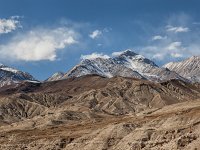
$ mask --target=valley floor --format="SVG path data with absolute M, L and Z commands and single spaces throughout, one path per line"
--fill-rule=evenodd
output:
M 21 122 L 3 126 L 0 129 L 0 149 L 4 150 L 19 149 L 31 149 L 29 150 L 47 149 L 86 150 L 123 150 L 158 149 L 168 150 L 173 149 L 187 150 L 192 149 L 196 150 L 200 148 L 200 100 L 196 100 L 191 102 L 185 102 L 168 106 L 158 109 L 151 109 L 139 113 L 135 115 L 125 115 L 117 117 L 105 117 L 79 122 L 76 121 L 60 125 L 54 124 L 41 127 L 34 127 L 34 120 L 25 120 Z

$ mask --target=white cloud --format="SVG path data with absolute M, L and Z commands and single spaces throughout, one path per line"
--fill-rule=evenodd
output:
M 182 43 L 180 42 L 173 42 L 172 44 L 171 42 L 167 48 L 169 50 L 176 50 L 181 48 Z
M 90 60 L 98 58 L 109 59 L 110 57 L 109 56 L 102 53 L 93 53 L 89 55 L 81 55 L 81 59 L 92 59 Z
M 152 56 L 153 59 L 157 59 L 162 60 L 164 57 L 165 56 L 161 53 L 157 53 Z
M 112 55 L 113 57 L 121 55 L 124 51 L 120 51 L 116 52 L 113 52 Z
M 90 35 L 89 33 L 89 36 L 90 38 L 95 39 L 101 36 L 102 35 L 102 31 L 98 30 L 93 31 Z
M 77 43 L 76 38 L 78 34 L 79 33 L 77 33 L 71 29 L 65 27 L 62 27 L 58 28 L 50 29 L 44 28 L 36 29 L 23 33 L 16 35 L 6 44 L 2 45 L 0 45 L 0 58 L 5 59 L 28 61 L 33 61 L 48 60 L 52 61 L 56 59 L 58 50 L 63 49 L 70 45 Z
M 172 58 L 176 58 L 185 57 L 187 52 L 187 47 L 184 47 L 182 44 L 182 42 L 171 42 L 171 44 L 168 40 L 167 42 L 163 42 L 158 45 L 150 46 L 148 46 L 141 48 L 141 53 L 146 56 L 153 59 L 162 60 L 169 59 L 170 57 Z
M 169 19 L 165 20 L 160 28 L 154 28 L 151 26 L 152 31 L 150 32 L 158 34 L 156 35 L 150 39 L 146 46 L 137 47 L 140 51 L 139 53 L 149 58 L 153 58 L 161 63 L 165 63 L 167 61 L 175 61 L 177 57 L 178 58 L 187 58 L 196 55 L 200 55 L 200 42 L 199 44 L 200 36 L 200 26 L 198 26 L 198 22 L 194 22 L 196 21 L 191 17 L 187 15 L 183 14 L 179 14 L 171 16 L 170 15 Z M 173 34 L 176 33 L 182 33 L 180 32 L 184 32 L 184 37 L 180 34 Z M 167 37 L 167 38 L 163 40 L 159 40 L 163 38 L 161 37 Z M 169 25 L 174 25 L 172 26 L 166 26 L 166 24 Z M 153 41 L 156 40 L 156 42 Z
M 102 43 L 98 43 L 97 46 L 102 46 L 103 44 Z
M 107 32 L 107 33 L 113 30 L 111 29 L 113 28 L 107 27 L 103 29 L 103 32 Z
M 179 58 L 184 56 L 183 55 L 179 53 L 171 53 L 171 56 L 175 58 Z
M 159 40 L 163 40 L 168 38 L 166 36 L 156 35 L 157 36 L 153 36 L 152 39 L 154 41 Z
M 13 31 L 17 29 L 18 28 L 22 27 L 19 20 L 18 21 L 19 17 L 20 16 L 12 16 L 11 18 L 7 19 L 0 19 L 0 34 L 5 34 Z
M 167 31 L 172 32 L 178 33 L 181 32 L 188 32 L 189 30 L 189 28 L 188 27 L 184 27 L 180 26 L 176 27 L 170 26 L 166 26 L 167 30 Z

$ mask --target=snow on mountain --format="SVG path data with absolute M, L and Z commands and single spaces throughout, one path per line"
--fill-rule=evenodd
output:
M 180 79 L 186 81 L 186 79 L 182 77 L 178 74 L 175 72 L 165 68 L 161 68 L 158 66 L 152 61 L 148 59 L 141 55 L 137 54 L 134 52 L 130 50 L 125 50 L 125 51 L 114 53 L 116 54 L 112 57 L 104 58 L 106 57 L 98 57 L 90 59 L 88 57 L 87 59 L 83 59 L 81 62 L 66 73 L 64 75 L 61 79 L 59 76 L 59 80 L 68 78 L 73 77 L 79 77 L 85 75 L 91 74 L 95 74 L 106 77 L 110 78 L 111 77 L 118 76 L 129 77 L 133 77 L 141 79 L 147 79 L 153 81 L 162 81 L 172 79 Z M 51 81 L 58 80 L 58 78 L 50 77 Z
M 200 56 L 193 56 L 189 58 L 179 62 L 171 62 L 164 65 L 164 67 L 168 68 L 168 69 L 176 72 L 182 76 L 194 82 L 200 82 Z
M 0 64 L 0 87 L 13 84 L 19 83 L 23 81 L 35 81 L 39 82 L 38 81 L 34 79 L 35 78 L 28 73 L 24 72 L 23 72 L 14 68 L 9 67 L 2 64 Z
M 169 70 L 165 68 L 161 68 L 152 61 L 148 59 L 141 55 L 137 54 L 134 52 L 130 50 L 126 50 L 120 53 L 120 54 L 113 58 L 115 61 L 115 62 L 123 65 L 131 69 L 136 71 L 142 75 L 144 77 L 149 80 L 154 81 L 160 81 L 174 79 L 178 79 L 185 80 L 184 78 L 179 75 L 175 72 Z
M 148 59 L 141 55 L 137 54 L 130 50 L 126 50 L 123 52 L 121 52 L 121 54 L 113 58 L 114 59 L 116 63 L 121 64 L 127 67 L 133 69 L 131 70 L 135 70 L 141 73 L 147 72 L 148 71 L 153 68 L 158 67 L 154 62 Z
M 111 58 L 98 58 L 94 59 L 86 59 L 82 60 L 80 64 L 76 65 L 75 67 L 65 74 L 63 78 L 76 77 L 77 77 L 89 74 L 95 74 L 106 77 L 121 76 L 129 77 L 133 77 L 137 78 L 144 79 L 144 77 L 140 75 L 137 71 L 133 71 L 133 70 L 127 67 L 120 64 L 116 64 L 116 62 Z
M 4 67 L 0 69 L 3 70 L 11 72 L 16 73 L 20 70 L 18 70 L 11 68 L 7 67 Z
M 64 73 L 62 72 L 57 72 L 54 74 L 45 81 L 51 81 L 60 80 L 64 75 Z

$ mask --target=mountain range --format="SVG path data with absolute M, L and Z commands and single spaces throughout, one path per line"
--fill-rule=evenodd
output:
M 170 62 L 160 67 L 154 62 L 147 58 L 132 51 L 132 50 L 128 49 L 128 50 L 123 51 L 112 57 L 107 58 L 99 57 L 81 60 L 81 62 L 65 73 L 61 72 L 57 72 L 43 82 L 61 80 L 74 77 L 78 77 L 90 74 L 94 74 L 109 78 L 117 76 L 126 77 L 130 77 L 147 80 L 155 82 L 161 82 L 166 81 L 172 79 L 178 79 L 182 80 L 186 82 L 200 82 L 200 56 L 193 56 L 189 58 L 179 62 Z M 33 77 L 33 76 L 26 72 L 21 71 L 11 67 L 1 64 L 0 67 L 0 87 L 18 83 L 26 81 L 27 82 L 40 82 Z
M 160 82 L 165 81 L 172 79 L 179 79 L 188 82 L 200 82 L 200 57 L 194 56 L 184 61 L 176 63 L 170 62 L 172 63 L 167 64 L 162 67 L 160 67 L 153 62 L 149 59 L 130 50 L 126 50 L 111 58 L 103 58 L 99 57 L 91 59 L 84 59 L 77 65 L 67 72 L 65 73 L 55 73 L 54 75 L 47 79 L 47 81 L 52 81 L 65 79 L 73 77 L 78 77 L 89 74 L 94 74 L 110 78 L 111 77 L 119 76 L 126 77 L 131 77 L 148 80 L 156 82 Z
M 0 64 L 0 87 L 8 85 L 17 84 L 25 81 L 28 82 L 40 82 L 36 80 L 33 76 L 26 72 L 23 72 L 14 68 L 12 68 L 2 64 Z
M 4 65 L 0 65 L 1 78 L 0 99 L 0 149 L 6 150 L 15 149 L 41 150 L 52 149 L 75 150 L 79 149 L 88 150 L 129 150 L 170 149 L 179 150 L 198 149 L 200 145 L 200 94 L 199 71 L 199 57 L 195 56 L 180 62 L 172 62 L 160 67 L 150 60 L 130 50 L 126 50 L 112 57 L 108 58 L 100 57 L 80 60 L 82 61 L 66 73 L 58 72 L 44 81 L 39 82 L 34 77 L 29 74 Z
M 90 74 L 94 74 L 109 78 L 117 76 L 126 77 L 130 77 L 147 80 L 155 82 L 161 82 L 166 81 L 172 79 L 178 79 L 182 80 L 186 82 L 200 82 L 200 56 L 193 56 L 189 58 L 179 62 L 171 62 L 164 65 L 160 67 L 151 60 L 128 49 L 128 50 L 123 51 L 112 57 L 107 58 L 99 57 L 81 60 L 81 62 L 65 73 L 61 72 L 57 72 L 43 82 L 61 80 L 74 77 L 78 77 Z M 1 64 L 0 67 L 0 87 L 18 83 L 26 81 L 29 82 L 40 82 L 33 77 L 33 76 L 28 73 L 20 71 L 14 68 Z

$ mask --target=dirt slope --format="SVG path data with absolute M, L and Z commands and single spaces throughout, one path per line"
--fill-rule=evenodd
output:
M 29 83 L 25 82 L 14 87 L 5 87 L 0 90 L 0 149 L 65 149 L 70 150 L 85 149 L 112 150 L 117 149 L 121 150 L 126 149 L 193 149 L 200 147 L 199 143 L 200 102 L 200 91 L 199 84 L 191 84 L 176 80 L 172 80 L 161 83 L 153 83 L 145 80 L 117 77 L 109 79 L 94 75 L 87 76 L 52 82 L 40 83 Z

